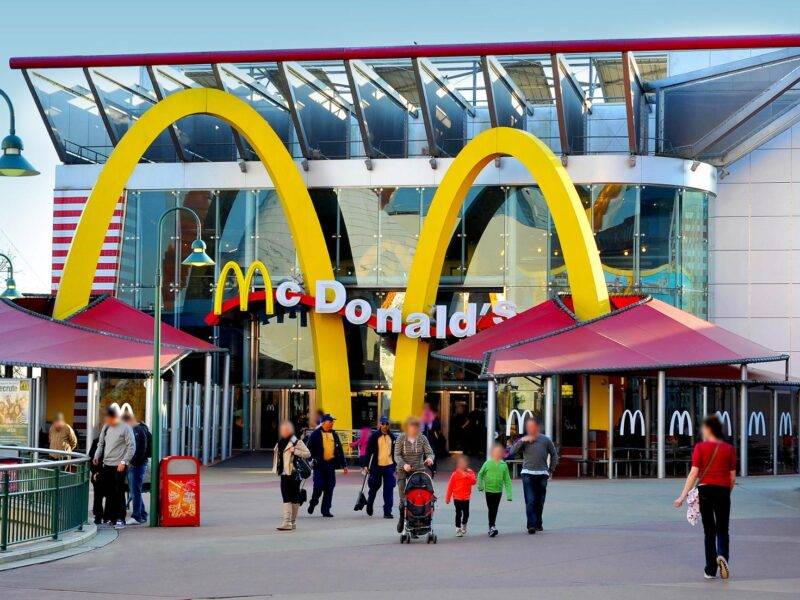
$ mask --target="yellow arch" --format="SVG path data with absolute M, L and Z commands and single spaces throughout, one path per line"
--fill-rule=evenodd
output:
M 224 284 L 229 272 L 233 271 L 237 285 L 239 298 L 239 310 L 247 312 L 249 303 L 249 289 L 256 271 L 260 271 L 264 282 L 265 294 L 265 312 L 271 315 L 274 311 L 273 289 L 268 269 L 262 261 L 256 260 L 251 263 L 245 276 L 236 261 L 229 261 L 221 268 L 214 294 L 213 313 L 219 316 L 222 312 L 222 305 L 225 289 Z
M 297 247 L 301 269 L 308 289 L 314 289 L 318 280 L 334 280 L 334 274 L 321 228 L 305 185 L 296 166 L 280 139 L 265 120 L 251 106 L 229 93 L 207 88 L 198 88 L 175 93 L 150 108 L 128 131 L 115 148 L 99 175 L 80 220 L 68 254 L 54 309 L 54 316 L 62 320 L 88 304 L 95 269 L 115 205 L 132 173 L 145 151 L 162 131 L 179 119 L 195 114 L 209 114 L 224 120 L 246 138 L 264 165 L 276 189 Z M 312 335 L 320 403 L 323 409 L 337 415 L 339 427 L 351 428 L 351 410 L 348 366 L 341 358 L 347 356 L 343 325 L 339 316 L 311 312 Z
M 516 129 L 500 127 L 484 131 L 466 144 L 447 170 L 435 194 L 424 222 L 409 275 L 409 281 L 403 306 L 404 317 L 413 312 L 428 312 L 434 302 L 446 251 L 465 197 L 475 179 L 487 164 L 498 157 L 509 155 L 518 159 L 531 174 L 540 188 L 550 211 L 561 244 L 577 316 L 582 319 L 594 318 L 611 310 L 598 251 L 589 223 L 571 179 L 559 160 L 544 143 L 531 134 Z M 427 342 L 400 335 L 397 346 L 391 405 L 391 419 L 399 420 L 410 414 L 420 414 L 424 395 L 428 353 Z

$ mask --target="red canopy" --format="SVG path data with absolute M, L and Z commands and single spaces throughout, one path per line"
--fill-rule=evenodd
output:
M 113 297 L 104 295 L 92 302 L 84 309 L 67 318 L 67 322 L 97 330 L 109 332 L 152 343 L 153 339 L 154 323 L 153 317 Z M 162 344 L 168 344 L 195 352 L 221 351 L 216 346 L 169 325 L 162 323 L 161 328 Z
M 482 377 L 506 377 L 520 375 L 546 375 L 566 373 L 601 373 L 661 370 L 714 365 L 744 364 L 787 360 L 787 355 L 774 353 L 767 348 L 655 299 L 645 297 L 639 301 L 595 320 L 579 323 L 556 332 L 536 337 L 488 352 L 485 357 Z
M 4 340 L 0 348 L 0 364 L 91 371 L 146 373 L 153 371 L 153 344 L 112 333 L 98 331 L 63 321 L 58 321 L 23 308 L 10 301 L 2 300 L 0 304 L 0 339 Z M 186 348 L 162 344 L 161 369 L 165 369 L 190 352 Z

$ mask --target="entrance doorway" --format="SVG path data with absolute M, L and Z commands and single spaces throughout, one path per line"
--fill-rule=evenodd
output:
M 258 449 L 271 450 L 277 442 L 278 436 L 278 426 L 281 421 L 288 420 L 294 424 L 297 434 L 301 434 L 303 430 L 309 427 L 309 418 L 315 409 L 315 390 L 307 389 L 269 389 L 257 388 L 254 395 L 253 414 L 253 448 Z

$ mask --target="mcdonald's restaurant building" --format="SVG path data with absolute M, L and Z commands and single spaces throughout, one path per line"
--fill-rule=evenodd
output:
M 420 249 L 436 193 L 461 151 L 487 129 L 503 126 L 533 134 L 565 170 L 587 217 L 610 294 L 649 295 L 794 358 L 800 347 L 799 317 L 795 211 L 800 197 L 800 98 L 786 76 L 800 67 L 800 49 L 782 47 L 769 38 L 752 38 L 752 49 L 730 48 L 710 37 L 693 42 L 661 40 L 625 46 L 609 42 L 469 46 L 203 54 L 33 58 L 11 60 L 24 77 L 59 156 L 53 203 L 53 294 L 60 290 L 66 259 L 94 184 L 127 134 L 151 108 L 187 90 L 215 89 L 253 107 L 276 135 L 308 193 L 313 212 L 300 212 L 300 196 L 281 197 L 281 171 L 260 162 L 251 134 L 212 114 L 187 114 L 165 127 L 143 151 L 115 206 L 93 277 L 92 294 L 109 294 L 146 312 L 154 309 L 156 264 L 165 276 L 160 293 L 165 321 L 230 352 L 234 447 L 272 448 L 281 418 L 305 427 L 316 409 L 334 410 L 346 428 L 372 427 L 383 413 L 402 420 L 394 397 L 409 378 L 397 348 L 403 335 L 338 315 L 345 345 L 314 347 L 315 291 L 303 266 L 321 256 L 314 232 L 321 231 L 333 279 L 342 285 L 348 301 L 361 300 L 373 310 L 402 307 L 414 276 L 438 281 L 432 305 L 445 307 L 446 316 L 474 305 L 477 331 L 495 323 L 498 304 L 521 312 L 570 289 L 556 213 L 524 162 L 508 155 L 487 160 L 470 183 L 451 230 L 433 232 L 442 261 Z M 583 412 L 579 377 L 559 378 L 553 435 L 562 449 L 581 448 L 584 428 L 592 447 L 604 448 L 612 422 L 617 447 L 640 447 L 656 421 L 646 381 L 636 378 L 613 378 L 617 396 L 609 417 L 608 390 L 609 377 L 590 377 L 591 411 Z M 424 389 L 407 409 L 417 411 L 423 400 L 438 412 L 450 451 L 483 452 L 487 385 L 476 368 L 428 356 L 454 341 L 449 333 L 422 341 Z M 753 431 L 747 440 L 750 474 L 798 471 L 798 404 L 795 386 L 752 387 L 749 394 Z M 703 415 L 718 411 L 739 445 L 738 386 L 668 380 L 666 398 L 668 474 L 683 474 Z M 524 412 L 542 413 L 545 391 L 540 378 L 512 377 L 497 386 L 498 435 L 513 435 Z M 200 218 L 201 234 L 216 265 L 205 270 L 180 265 L 195 237 L 195 222 L 180 212 L 167 216 L 162 253 L 158 253 L 156 225 L 164 210 L 190 207 Z M 246 283 L 247 309 L 238 295 L 236 277 L 219 278 L 221 269 L 232 261 L 244 270 L 256 260 L 265 264 L 269 281 L 258 271 Z M 277 288 L 290 281 L 312 302 L 269 304 L 265 287 Z M 204 360 L 185 360 L 179 381 L 203 381 Z M 321 389 L 320 360 L 336 375 L 337 397 Z M 101 405 L 122 382 L 104 377 L 100 385 Z M 221 314 L 214 314 L 214 294 L 222 287 Z M 222 378 L 221 358 L 213 357 L 214 379 Z M 619 475 L 647 475 L 636 468 Z

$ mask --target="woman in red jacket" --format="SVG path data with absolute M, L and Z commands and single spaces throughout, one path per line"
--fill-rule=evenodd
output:
M 731 490 L 735 484 L 736 466 L 736 456 L 734 448 L 723 440 L 722 423 L 718 417 L 710 416 L 705 419 L 702 426 L 702 441 L 695 445 L 692 458 L 692 467 L 682 491 L 674 503 L 675 508 L 679 508 L 698 484 L 699 508 L 704 530 L 705 552 L 705 565 L 704 574 L 706 579 L 715 579 L 718 571 L 722 579 L 729 578 L 729 523 Z
M 452 474 L 448 483 L 445 500 L 448 505 L 453 498 L 455 509 L 455 515 L 456 537 L 463 537 L 466 533 L 467 524 L 469 517 L 469 506 L 472 489 L 477 481 L 477 477 L 474 471 L 469 468 L 469 459 L 462 455 L 457 461 L 456 468 Z

